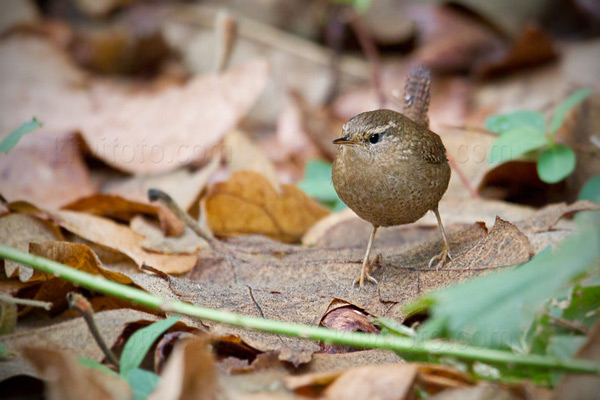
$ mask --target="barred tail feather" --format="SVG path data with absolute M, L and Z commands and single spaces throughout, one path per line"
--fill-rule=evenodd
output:
M 403 113 L 412 120 L 428 128 L 429 122 L 428 113 L 430 101 L 430 92 L 431 76 L 430 71 L 419 65 L 411 70 L 406 81 L 404 92 L 404 108 Z

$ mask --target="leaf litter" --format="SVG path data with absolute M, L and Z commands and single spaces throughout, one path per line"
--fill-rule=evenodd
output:
M 359 267 L 370 227 L 348 210 L 334 214 L 287 182 L 296 181 L 309 157 L 332 158 L 331 138 L 337 137 L 343 120 L 374 103 L 372 91 L 364 85 L 337 95 L 333 105 L 312 105 L 315 95 L 307 88 L 322 87 L 322 82 L 308 82 L 301 94 L 282 83 L 277 71 L 294 57 L 280 63 L 248 57 L 222 74 L 197 75 L 185 80 L 178 71 L 153 88 L 99 76 L 75 65 L 57 45 L 22 32 L 5 36 L 0 44 L 0 104 L 4 104 L 0 125 L 3 136 L 34 115 L 45 123 L 41 131 L 26 136 L 7 156 L 0 157 L 0 173 L 9 179 L 0 183 L 0 191 L 9 200 L 25 200 L 33 203 L 3 203 L 0 223 L 2 242 L 112 280 L 140 287 L 150 293 L 221 310 L 291 322 L 328 326 L 343 330 L 380 332 L 373 318 L 384 317 L 403 322 L 413 318 L 403 306 L 432 290 L 521 264 L 549 245 L 556 245 L 577 230 L 568 217 L 581 211 L 598 209 L 597 203 L 554 204 L 541 210 L 497 200 L 474 198 L 455 173 L 440 209 L 449 234 L 453 260 L 439 271 L 426 269 L 426 262 L 441 246 L 434 217 L 429 215 L 412 225 L 382 230 L 373 250 L 381 255 L 372 272 L 381 284 L 360 292 L 349 287 Z M 225 393 L 228 398 L 297 398 L 306 394 L 324 398 L 356 398 L 358 392 L 373 398 L 411 398 L 416 391 L 433 395 L 505 396 L 499 386 L 477 384 L 456 368 L 432 364 L 406 363 L 396 354 L 377 350 L 359 351 L 186 318 L 160 340 L 144 361 L 145 368 L 164 371 L 163 384 L 180 391 L 164 395 L 170 398 Z M 560 68 L 546 67 L 545 72 L 512 76 L 504 81 L 474 82 L 469 78 L 446 75 L 434 89 L 431 120 L 468 180 L 483 194 L 490 171 L 485 160 L 494 137 L 477 131 L 486 115 L 523 107 L 539 110 L 565 94 L 564 76 L 576 76 L 569 55 Z M 90 338 L 81 318 L 65 310 L 65 294 L 76 287 L 5 260 L 1 288 L 19 297 L 50 300 L 55 305 L 50 315 L 22 309 L 16 333 L 2 337 L 2 344 L 18 355 L 0 364 L 1 380 L 19 374 L 39 377 L 49 365 L 96 388 L 98 383 L 87 368 L 75 374 L 73 354 L 101 361 L 103 356 Z M 411 14 L 420 16 L 415 28 L 426 32 L 413 57 L 447 73 L 466 68 L 484 80 L 487 73 L 503 73 L 525 62 L 544 63 L 519 53 L 525 47 L 542 43 L 548 55 L 548 37 L 517 28 L 490 9 L 465 4 L 496 22 L 480 21 L 449 7 L 428 6 Z M 118 350 L 133 332 L 164 315 L 144 314 L 125 302 L 88 292 L 100 331 L 110 346 Z M 161 205 L 147 201 L 147 190 L 160 188 L 205 225 L 236 255 L 232 269 L 223 255 L 193 233 Z M 258 139 L 257 124 L 265 123 L 265 101 L 258 99 L 267 84 L 269 102 L 288 94 L 290 102 L 272 136 Z M 403 60 L 385 65 L 385 86 L 399 87 L 409 64 Z M 47 384 L 48 396 L 76 396 L 81 387 L 62 380 Z M 463 33 L 445 41 L 432 40 L 445 24 L 453 24 Z M 47 139 L 54 140 L 70 163 L 54 163 L 56 155 L 45 151 Z M 34 341 L 41 348 L 28 356 L 39 369 L 38 373 L 25 363 L 20 349 Z M 581 128 L 593 123 L 584 106 L 570 118 Z M 505 45 L 489 24 L 510 32 L 511 44 Z M 584 180 L 595 169 L 576 170 Z M 197 152 L 181 154 L 181 146 L 192 146 Z M 567 54 L 576 54 L 576 46 L 567 45 Z M 504 191 L 487 191 L 502 200 Z M 566 135 L 582 130 L 568 125 Z M 464 149 L 464 143 L 475 143 L 479 148 Z M 274 97 L 274 87 L 287 86 Z M 184 46 L 184 58 L 194 58 Z M 209 392 L 200 390 L 219 381 Z

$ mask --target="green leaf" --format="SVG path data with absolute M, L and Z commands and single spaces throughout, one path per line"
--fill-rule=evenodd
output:
M 553 253 L 549 247 L 538 254 L 529 261 L 517 268 L 473 279 L 465 283 L 435 292 L 428 295 L 435 303 L 430 311 L 433 317 L 419 330 L 427 332 L 427 325 L 432 324 L 446 336 L 480 346 L 489 347 L 518 347 L 523 334 L 530 325 L 546 300 L 554 296 L 574 278 L 591 268 L 600 257 L 600 231 L 596 226 L 582 226 L 580 233 L 569 238 Z
M 574 320 L 590 327 L 597 321 L 600 310 L 600 286 L 586 286 L 588 287 L 574 286 L 569 306 L 563 310 L 562 318 L 570 320 Z
M 545 133 L 546 127 L 546 122 L 543 114 L 537 111 L 518 111 L 510 113 L 491 116 L 486 119 L 485 124 L 486 129 L 494 133 L 502 134 L 518 128 L 523 128 L 534 131 L 542 135 Z
M 308 195 L 318 200 L 335 211 L 338 211 L 347 207 L 339 198 L 333 186 L 331 178 L 331 164 L 325 161 L 317 160 L 312 160 L 307 163 L 305 168 L 304 179 L 298 183 L 298 187 Z
M 79 364 L 86 367 L 95 369 L 100 370 L 113 375 L 117 376 L 119 375 L 106 366 L 98 362 L 88 358 L 84 357 L 79 357 L 77 360 Z
M 526 153 L 540 148 L 548 144 L 547 138 L 542 134 L 530 128 L 521 127 L 523 128 L 516 128 L 507 132 L 496 138 L 490 150 L 489 159 L 489 164 L 501 163 L 515 159 Z
M 555 183 L 564 179 L 574 171 L 576 162 L 576 156 L 572 149 L 563 145 L 555 145 L 543 151 L 540 155 L 537 162 L 537 172 L 541 180 L 547 183 Z
M 565 117 L 568 112 L 588 97 L 591 93 L 591 89 L 582 89 L 575 92 L 571 95 L 564 101 L 558 105 L 553 116 L 549 126 L 549 131 L 552 135 L 558 130 L 563 123 Z
M 0 142 L 0 153 L 2 152 L 7 153 L 14 148 L 19 141 L 22 137 L 24 135 L 42 126 L 42 125 L 35 117 L 30 121 L 24 123 L 14 130 Z
M 120 372 L 122 376 L 128 376 L 129 372 L 139 367 L 146 354 L 153 344 L 160 336 L 163 333 L 172 326 L 179 320 L 180 316 L 173 316 L 164 320 L 158 321 L 144 328 L 138 330 L 130 337 L 125 345 L 121 355 L 120 366 Z
M 575 353 L 586 341 L 586 337 L 581 335 L 557 335 L 550 338 L 547 353 L 556 357 L 562 360 L 567 360 L 572 358 Z
M 133 392 L 134 400 L 143 400 L 147 398 L 157 386 L 160 380 L 159 376 L 152 372 L 137 368 L 128 372 L 126 378 Z
M 578 197 L 579 200 L 587 200 L 595 202 L 600 203 L 600 175 L 596 175 L 588 180 L 581 190 Z

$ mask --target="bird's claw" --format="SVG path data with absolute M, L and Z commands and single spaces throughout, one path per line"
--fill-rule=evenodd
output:
M 373 260 L 362 265 L 360 275 L 353 282 L 352 287 L 354 288 L 358 282 L 360 290 L 361 289 L 365 288 L 365 279 L 377 285 L 378 285 L 378 281 L 374 277 L 369 274 L 369 269 L 379 261 L 380 256 L 378 253 Z
M 438 271 L 440 267 L 444 266 L 447 260 L 452 260 L 452 258 L 449 247 L 444 246 L 444 247 L 440 253 L 431 258 L 429 262 L 428 267 L 431 269 L 434 264 L 438 259 L 439 261 L 436 265 L 436 271 Z

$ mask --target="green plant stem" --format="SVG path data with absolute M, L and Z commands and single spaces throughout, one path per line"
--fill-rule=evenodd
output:
M 331 329 L 241 315 L 235 313 L 207 308 L 178 301 L 170 301 L 150 294 L 138 289 L 111 281 L 99 276 L 86 273 L 48 259 L 27 253 L 4 245 L 0 245 L 0 258 L 13 260 L 30 266 L 38 270 L 49 273 L 92 290 L 128 300 L 154 309 L 173 312 L 199 318 L 265 332 L 322 341 L 330 344 L 345 345 L 360 348 L 376 348 L 392 350 L 397 352 L 424 355 L 439 355 L 456 357 L 461 359 L 539 368 L 572 372 L 600 374 L 600 364 L 591 361 L 575 359 L 563 360 L 552 357 L 537 355 L 520 355 L 505 351 L 474 347 L 437 341 L 422 341 L 390 335 L 367 334 L 359 332 L 342 332 Z

